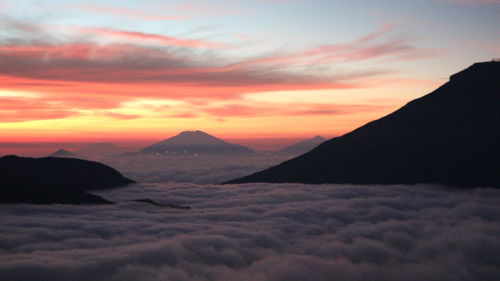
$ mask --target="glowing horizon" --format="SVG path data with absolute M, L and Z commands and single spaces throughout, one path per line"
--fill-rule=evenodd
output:
M 0 142 L 56 141 L 148 140 L 163 139 L 186 130 L 202 130 L 224 139 L 307 138 L 317 135 L 337 136 L 398 109 L 407 102 L 430 92 L 446 81 L 448 76 L 478 61 L 483 61 L 500 56 L 498 21 L 499 1 L 452 1 L 426 0 L 407 2 L 383 1 L 377 5 L 368 1 L 318 1 L 313 5 L 307 1 L 234 1 L 229 4 L 222 1 L 107 1 L 105 5 L 97 1 L 54 1 L 39 3 L 35 1 L 0 1 Z

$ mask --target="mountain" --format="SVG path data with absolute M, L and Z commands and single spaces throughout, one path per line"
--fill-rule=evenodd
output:
M 280 152 L 284 153 L 293 154 L 302 154 L 311 150 L 319 145 L 325 141 L 327 140 L 321 136 L 316 136 L 316 137 L 304 140 L 286 147 L 280 150 Z
M 493 61 L 475 64 L 465 70 L 451 76 L 450 80 L 432 93 L 412 101 L 400 109 L 380 119 L 369 123 L 345 135 L 329 140 L 307 153 L 274 167 L 228 182 L 229 183 L 270 182 L 280 183 L 285 182 L 312 183 L 399 184 L 432 183 L 466 187 L 485 186 L 500 186 L 500 62 Z
M 75 151 L 76 154 L 89 158 L 96 158 L 103 157 L 111 155 L 117 155 L 132 151 L 133 149 L 125 147 L 116 146 L 116 145 L 112 143 L 103 142 L 101 143 L 96 143 L 87 145 Z
M 110 202 L 98 196 L 85 192 L 91 190 L 100 190 L 133 183 L 133 181 L 124 177 L 118 172 L 112 168 L 103 164 L 79 159 L 46 157 L 47 158 L 29 158 L 14 156 L 5 156 L 0 158 L 0 203 L 16 203 L 49 204 L 55 203 L 66 204 L 101 204 Z
M 220 139 L 201 131 L 185 131 L 175 136 L 142 149 L 138 153 L 146 153 L 150 154 L 154 153 L 165 154 L 229 154 L 254 153 L 252 149 L 239 145 L 226 142 Z
M 63 149 L 60 149 L 55 152 L 47 156 L 50 157 L 55 157 L 72 158 L 78 158 L 78 156 L 77 155 L 73 153 Z

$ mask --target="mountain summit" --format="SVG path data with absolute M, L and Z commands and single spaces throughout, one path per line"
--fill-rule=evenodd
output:
M 239 145 L 229 143 L 204 132 L 200 131 L 184 131 L 177 135 L 150 146 L 146 147 L 139 151 L 139 153 L 148 153 L 171 154 L 220 154 L 243 153 L 253 153 L 252 149 Z
M 500 186 L 500 62 L 493 61 L 476 64 L 452 76 L 449 81 L 432 93 L 412 101 L 400 109 L 380 119 L 369 123 L 349 133 L 325 142 L 310 152 L 276 166 L 248 176 L 230 181 L 229 183 L 263 182 L 334 183 L 379 184 L 400 184 L 433 183 L 467 187 L 484 186 Z
M 49 155 L 47 156 L 50 157 L 58 157 L 73 158 L 77 158 L 79 157 L 75 154 L 69 151 L 62 149 L 60 149 Z

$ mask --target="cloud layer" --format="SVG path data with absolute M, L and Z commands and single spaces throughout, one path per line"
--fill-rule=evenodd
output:
M 106 198 L 121 201 L 142 198 L 151 198 L 159 202 L 192 206 L 190 211 L 164 209 L 140 203 L 124 202 L 111 206 L 38 206 L 20 205 L 0 206 L 1 221 L 0 230 L 0 276 L 5 280 L 135 280 L 139 277 L 143 280 L 267 280 L 271 281 L 310 280 L 497 280 L 500 275 L 500 223 L 499 190 L 481 189 L 470 191 L 446 190 L 436 186 L 391 186 L 387 187 L 335 185 L 312 186 L 304 185 L 275 185 L 259 184 L 232 186 L 144 184 L 102 193 Z
M 244 99 L 245 94 L 278 91 L 364 88 L 379 84 L 374 78 L 392 71 L 381 67 L 366 67 L 355 69 L 340 69 L 335 64 L 372 60 L 401 61 L 429 58 L 442 55 L 439 50 L 419 47 L 406 38 L 395 33 L 390 23 L 349 42 L 316 45 L 295 49 L 278 49 L 264 52 L 255 50 L 248 52 L 244 48 L 256 48 L 244 41 L 221 41 L 128 29 L 121 29 L 100 26 L 64 25 L 41 22 L 35 23 L 0 14 L 0 27 L 4 30 L 0 37 L 0 91 L 28 92 L 37 94 L 29 98 L 37 103 L 37 110 L 28 115 L 16 106 L 23 102 L 21 97 L 11 97 L 0 104 L 0 110 L 11 117 L 0 114 L 0 122 L 16 122 L 73 117 L 82 113 L 103 117 L 99 110 L 122 110 L 122 114 L 139 118 L 144 116 L 130 111 L 124 104 L 139 100 L 184 101 L 183 110 L 191 113 L 188 117 L 199 116 L 223 117 L 234 116 L 269 116 L 268 108 Z M 348 111 L 352 105 L 335 105 L 333 109 L 316 109 L 317 105 L 304 102 L 305 110 L 272 113 L 276 115 L 297 116 L 314 114 L 320 112 L 329 114 Z M 103 6 L 91 5 L 79 8 L 117 12 L 127 12 Z M 182 112 L 171 112 L 162 117 L 187 116 Z M 227 110 L 223 107 L 218 102 L 230 102 Z M 201 101 L 208 107 L 194 106 Z M 142 113 L 150 114 L 145 108 L 139 108 Z
M 252 155 L 200 155 L 196 156 L 188 155 L 171 155 L 165 156 L 145 155 L 111 156 L 102 158 L 94 159 L 115 168 L 127 177 L 139 182 L 156 183 L 160 182 L 183 183 L 210 184 L 217 184 L 250 174 L 273 166 L 298 155 L 292 154 L 287 154 L 264 152 L 259 152 Z

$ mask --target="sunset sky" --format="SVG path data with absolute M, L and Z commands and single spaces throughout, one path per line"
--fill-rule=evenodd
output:
M 163 139 L 184 130 L 198 129 L 228 139 L 275 138 L 303 138 L 320 134 L 330 137 L 342 134 L 373 119 L 378 118 L 431 91 L 446 81 L 450 75 L 478 61 L 486 61 L 500 56 L 500 0 L 386 0 L 376 1 L 338 0 L 274 0 L 218 1 L 214 0 L 158 1 L 0 1 L 0 142 L 59 141 L 148 140 Z

